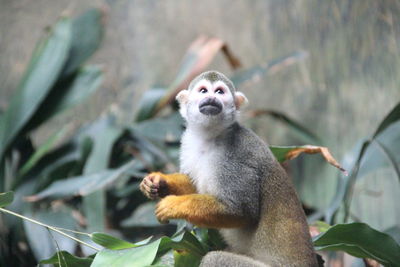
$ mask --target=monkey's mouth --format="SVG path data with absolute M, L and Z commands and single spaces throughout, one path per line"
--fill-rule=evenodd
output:
M 222 110 L 222 105 L 217 99 L 211 98 L 206 98 L 201 101 L 199 105 L 199 110 L 202 114 L 207 115 L 215 115 L 219 114 Z

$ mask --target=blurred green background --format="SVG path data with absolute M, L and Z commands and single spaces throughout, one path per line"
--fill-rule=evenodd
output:
M 400 2 L 393 0 L 382 1 L 366 0 L 344 1 L 291 0 L 243 1 L 163 1 L 147 0 L 139 1 L 119 0 L 97 1 L 0 0 L 0 109 L 5 110 L 25 70 L 37 42 L 44 34 L 44 29 L 54 24 L 61 14 L 76 16 L 90 7 L 102 7 L 105 13 L 105 34 L 101 46 L 88 63 L 100 64 L 104 72 L 103 82 L 98 90 L 84 103 L 56 117 L 33 133 L 33 144 L 39 145 L 46 141 L 56 129 L 68 123 L 74 130 L 96 118 L 107 110 L 118 112 L 119 119 L 127 123 L 133 121 L 143 94 L 148 88 L 170 85 L 177 74 L 187 47 L 200 35 L 215 36 L 226 42 L 233 54 L 239 58 L 244 69 L 264 64 L 299 51 L 306 57 L 290 66 L 258 76 L 241 84 L 239 89 L 246 94 L 250 102 L 248 109 L 267 109 L 279 111 L 295 120 L 320 137 L 323 145 L 328 147 L 337 160 L 347 167 L 346 156 L 362 138 L 371 136 L 382 120 L 400 100 Z M 400 193 L 399 178 L 390 165 L 368 173 L 356 182 L 351 207 L 350 220 L 363 221 L 382 232 L 396 225 L 400 228 Z M 302 156 L 290 163 L 289 171 L 294 177 L 300 196 L 306 205 L 317 210 L 327 208 L 336 192 L 339 178 L 338 171 L 327 164 L 323 164 L 320 156 Z M 247 122 L 262 137 L 272 145 L 301 145 L 307 143 L 283 124 L 270 117 L 260 117 Z M 209 67 L 233 77 L 234 73 L 220 52 Z M 396 134 L 391 140 L 393 154 L 400 154 L 400 139 L 397 126 Z

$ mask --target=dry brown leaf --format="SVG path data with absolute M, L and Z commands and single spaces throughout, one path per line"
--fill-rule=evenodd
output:
M 188 86 L 191 80 L 204 71 L 214 58 L 219 51 L 222 51 L 230 65 L 234 69 L 238 69 L 241 65 L 240 61 L 234 56 L 225 42 L 219 38 L 213 37 L 200 36 L 192 43 L 185 54 L 185 58 L 189 56 L 196 56 L 197 60 L 190 70 L 182 80 L 177 84 L 173 85 L 170 92 L 158 103 L 155 113 L 159 112 L 161 110 L 170 104 L 174 101 L 177 94 Z
M 286 154 L 286 159 L 289 160 L 293 159 L 297 157 L 302 153 L 311 154 L 315 154 L 320 153 L 328 163 L 329 163 L 340 170 L 347 176 L 348 172 L 343 168 L 340 165 L 331 154 L 328 149 L 327 147 L 316 146 L 310 145 L 307 145 L 293 149 Z

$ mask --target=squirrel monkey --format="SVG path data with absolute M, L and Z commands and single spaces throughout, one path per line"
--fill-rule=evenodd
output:
M 295 191 L 294 185 L 265 143 L 255 133 L 237 123 L 237 115 L 239 108 L 248 101 L 242 92 L 237 92 L 232 82 L 220 72 L 208 71 L 195 78 L 190 84 L 188 89 L 180 92 L 176 97 L 180 105 L 180 112 L 187 124 L 181 141 L 180 162 L 180 173 L 170 174 L 152 173 L 145 177 L 140 186 L 143 193 L 151 199 L 162 198 L 156 208 L 156 216 L 160 222 L 166 222 L 170 219 L 184 219 L 198 226 L 218 229 L 228 245 L 228 251 L 218 251 L 210 252 L 202 259 L 201 266 L 318 266 L 304 212 Z

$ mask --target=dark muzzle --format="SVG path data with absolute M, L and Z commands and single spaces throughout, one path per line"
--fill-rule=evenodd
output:
M 202 100 L 201 100 L 199 104 L 199 110 L 202 114 L 207 115 L 215 115 L 219 114 L 222 110 L 222 103 L 218 100 L 215 98 L 206 98 Z

